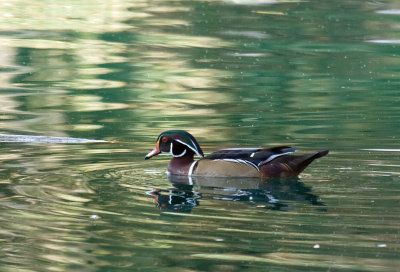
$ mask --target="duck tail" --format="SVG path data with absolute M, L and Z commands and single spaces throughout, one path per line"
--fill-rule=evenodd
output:
M 296 174 L 297 175 L 301 173 L 309 164 L 315 160 L 315 159 L 320 158 L 328 154 L 330 150 L 324 150 L 312 154 L 308 154 L 299 156 L 290 156 L 291 158 L 286 162 L 290 168 L 292 168 Z
M 294 177 L 301 173 L 308 165 L 316 159 L 325 156 L 329 153 L 329 150 L 323 150 L 312 154 L 300 155 L 285 155 L 277 158 L 269 163 L 270 164 L 265 165 L 260 169 L 264 177 L 276 176 L 285 177 Z

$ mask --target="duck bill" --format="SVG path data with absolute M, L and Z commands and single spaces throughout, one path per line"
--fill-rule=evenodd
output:
M 159 142 L 157 142 L 155 148 L 145 156 L 145 160 L 152 158 L 152 157 L 157 155 L 161 153 L 161 151 L 159 149 Z

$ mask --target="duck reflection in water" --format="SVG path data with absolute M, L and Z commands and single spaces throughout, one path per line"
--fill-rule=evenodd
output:
M 311 193 L 311 189 L 298 180 L 300 178 L 275 178 L 266 180 L 251 178 L 222 178 L 200 177 L 193 177 L 169 175 L 168 179 L 172 184 L 174 188 L 166 189 L 154 189 L 147 194 L 154 196 L 154 201 L 159 209 L 163 211 L 190 213 L 194 207 L 200 205 L 200 200 L 212 199 L 216 200 L 235 201 L 245 202 L 272 210 L 288 211 L 293 209 L 289 201 L 308 203 L 314 206 L 325 206 L 322 202 L 318 201 L 318 196 Z M 323 208 L 318 210 L 324 211 Z

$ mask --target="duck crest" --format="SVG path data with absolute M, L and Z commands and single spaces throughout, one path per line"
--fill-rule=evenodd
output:
M 160 134 L 157 140 L 158 141 L 164 137 L 170 138 L 174 141 L 186 146 L 187 148 L 191 149 L 194 153 L 200 157 L 204 157 L 204 156 L 203 152 L 195 138 L 189 133 L 187 131 L 181 130 L 169 130 Z

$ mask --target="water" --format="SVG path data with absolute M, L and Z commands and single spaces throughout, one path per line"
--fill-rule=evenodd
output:
M 399 271 L 400 180 L 399 161 L 399 71 L 400 7 L 398 1 L 202 1 L 30 1 L 0 2 L 0 130 L 1 138 L 0 169 L 0 271 L 230 271 Z M 187 129 L 197 138 L 205 153 L 225 147 L 291 145 L 305 152 L 330 148 L 330 155 L 313 163 L 299 178 L 267 181 L 236 179 L 168 179 L 165 171 L 169 158 L 163 155 L 144 162 L 144 156 L 152 149 L 158 134 L 167 129 Z

